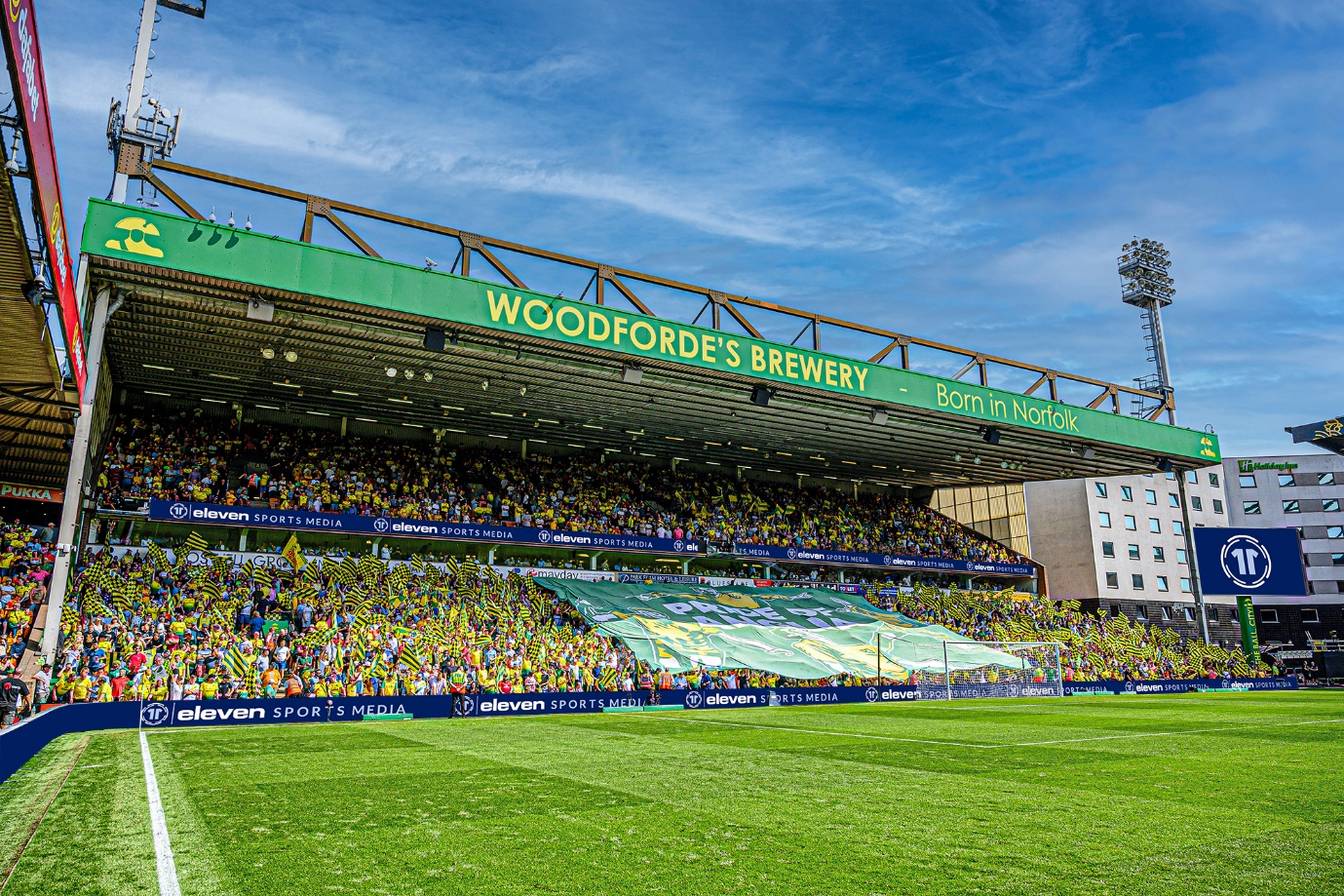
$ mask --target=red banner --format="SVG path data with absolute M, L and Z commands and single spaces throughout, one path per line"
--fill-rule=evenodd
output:
M 78 391 L 82 398 L 86 376 L 84 343 L 62 205 L 54 143 L 47 103 L 47 96 L 32 0 L 3 0 L 6 6 L 5 46 L 16 96 L 22 109 L 29 165 L 42 219 L 39 223 L 43 229 L 71 368 Z

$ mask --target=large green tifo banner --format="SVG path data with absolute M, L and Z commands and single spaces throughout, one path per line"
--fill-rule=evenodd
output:
M 808 681 L 845 673 L 867 678 L 878 676 L 880 634 L 882 677 L 914 672 L 942 672 L 946 666 L 955 671 L 995 666 L 1021 668 L 1022 658 L 992 648 L 968 643 L 966 637 L 939 625 L 918 622 L 898 613 L 884 611 L 860 599 L 828 590 L 687 585 L 647 585 L 541 578 L 537 582 L 571 603 L 600 634 L 620 639 L 642 662 L 677 673 L 697 667 L 712 669 L 756 669 Z

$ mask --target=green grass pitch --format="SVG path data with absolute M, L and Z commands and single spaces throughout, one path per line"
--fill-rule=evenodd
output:
M 148 733 L 182 894 L 490 894 L 678 894 L 1136 894 L 1344 894 L 1344 693 L 1296 693 L 993 701 L 175 730 Z M 52 745 L 0 790 L 0 858 L 12 872 L 3 896 L 158 893 L 155 858 L 138 736 L 134 731 L 69 736 Z

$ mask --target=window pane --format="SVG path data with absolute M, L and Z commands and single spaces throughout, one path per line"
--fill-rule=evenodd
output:
M 1152 533 L 1160 533 L 1161 531 L 1160 521 L 1156 518 L 1149 518 L 1149 531 Z
M 1132 501 L 1133 495 L 1131 486 L 1121 485 L 1121 491 L 1122 499 L 1125 501 Z
M 1333 472 L 1317 473 L 1317 484 L 1325 486 L 1336 484 L 1335 479 L 1335 475 Z
M 1277 476 L 1279 487 L 1291 487 L 1295 485 L 1294 481 L 1293 474 L 1289 473 L 1281 473 Z
M 1328 498 L 1323 500 L 1322 505 L 1322 512 L 1340 512 L 1340 500 L 1336 498 Z
M 1173 534 L 1180 536 L 1184 535 L 1183 523 L 1180 521 L 1173 521 L 1172 527 Z
M 1136 617 L 1140 620 L 1146 621 L 1148 617 L 1148 609 L 1146 605 L 1137 605 L 1136 610 Z
M 1177 548 L 1176 553 L 1177 563 L 1182 564 L 1187 563 L 1187 553 L 1185 548 Z
M 1243 513 L 1247 515 L 1257 515 L 1261 514 L 1260 501 L 1243 501 Z
M 1304 608 L 1302 611 L 1302 623 L 1313 624 L 1319 623 L 1319 614 L 1317 609 L 1313 608 Z
M 1213 487 L 1218 487 L 1220 480 L 1218 473 L 1212 471 L 1209 475 L 1209 484 Z
M 1284 513 L 1300 513 L 1300 504 L 1298 500 L 1294 499 L 1292 500 L 1282 500 L 1282 508 Z
M 1194 469 L 1186 472 L 1186 481 L 1190 484 L 1198 484 L 1198 473 Z
M 1153 546 L 1153 559 L 1157 562 L 1165 562 L 1165 557 L 1164 548 L 1161 546 Z
M 1115 556 L 1114 543 L 1105 540 L 1102 544 L 1102 552 L 1104 557 L 1112 558 Z
M 1156 576 L 1156 587 L 1159 592 L 1166 592 L 1169 590 L 1167 577 L 1163 576 Z
M 1196 511 L 1202 511 L 1202 499 L 1198 496 L 1191 496 L 1191 508 Z
M 1104 498 L 1108 496 L 1107 483 L 1101 481 L 1094 482 L 1095 492 L 1098 497 Z
M 1179 508 L 1179 496 L 1175 493 L 1169 493 L 1169 499 L 1168 501 L 1169 507 L 1175 508 Z
M 1180 580 L 1181 590 L 1184 593 L 1191 593 L 1192 589 L 1191 584 L 1191 579 L 1182 577 Z
M 1193 609 L 1189 607 L 1183 607 L 1183 613 L 1185 621 L 1189 622 L 1193 622 L 1195 618 L 1194 615 Z
M 1335 552 L 1331 554 L 1331 561 L 1332 565 L 1340 566 L 1344 566 L 1344 553 Z
M 1110 514 L 1105 511 L 1099 511 L 1098 514 L 1099 525 L 1104 528 L 1110 528 L 1111 522 Z
M 1148 505 L 1156 505 L 1156 494 L 1154 490 L 1146 489 L 1145 492 L 1145 500 Z
M 1112 572 L 1106 572 L 1106 584 L 1108 588 L 1118 588 L 1118 573 Z
M 1215 498 L 1212 502 L 1213 508 L 1213 512 L 1216 514 L 1221 514 L 1224 512 L 1223 503 L 1220 499 Z
M 1253 474 L 1241 474 L 1238 478 L 1239 485 L 1243 488 L 1256 488 L 1256 483 L 1255 478 Z
M 1140 550 L 1138 544 L 1130 544 L 1128 547 L 1128 555 L 1130 559 L 1136 560 L 1140 560 Z
M 1132 587 L 1136 590 L 1143 590 L 1144 586 L 1144 580 L 1142 574 L 1132 574 L 1131 577 Z
M 1344 526 L 1327 526 L 1327 538 L 1334 539 L 1344 538 Z
M 1124 515 L 1124 525 L 1126 530 L 1133 531 L 1137 530 L 1136 520 L 1134 516 L 1130 515 Z

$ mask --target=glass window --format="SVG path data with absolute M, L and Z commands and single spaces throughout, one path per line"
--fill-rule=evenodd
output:
M 1128 547 L 1128 557 L 1133 560 L 1138 560 L 1141 558 L 1139 546 L 1136 544 L 1130 544 Z
M 1195 619 L 1193 608 L 1187 606 L 1182 608 L 1184 620 L 1187 622 L 1193 622 Z
M 1344 538 L 1344 526 L 1327 526 L 1327 538 L 1334 539 Z
M 1094 484 L 1095 492 L 1097 497 L 1104 498 L 1108 497 L 1108 492 L 1107 483 L 1100 481 L 1096 481 Z
M 1149 518 L 1148 523 L 1148 530 L 1152 533 L 1160 533 L 1161 531 L 1160 521 L 1156 518 Z
M 1185 564 L 1188 562 L 1186 548 L 1177 548 L 1176 551 L 1177 564 Z
M 1145 500 L 1148 505 L 1157 505 L 1155 490 L 1149 489 L 1145 489 Z
M 1276 609 L 1266 608 L 1262 608 L 1260 611 L 1262 623 L 1277 624 L 1278 620 Z
M 1180 580 L 1180 585 L 1182 593 L 1191 593 L 1192 589 L 1191 584 L 1191 579 L 1182 577 Z
M 1300 503 L 1297 499 L 1282 500 L 1282 509 L 1284 513 L 1291 513 L 1295 514 L 1300 512 Z
M 1114 543 L 1109 541 L 1102 541 L 1102 551 L 1103 557 L 1110 558 L 1114 558 L 1115 556 Z
M 1114 572 L 1106 572 L 1106 584 L 1108 588 L 1118 588 L 1118 573 Z
M 1176 520 L 1172 522 L 1172 530 L 1174 535 L 1179 536 L 1183 536 L 1184 534 L 1183 522 Z
M 1160 575 L 1156 577 L 1156 587 L 1159 592 L 1169 592 L 1168 577 Z
M 1336 552 L 1331 554 L 1331 564 L 1337 566 L 1344 566 L 1344 553 Z
M 1201 497 L 1197 496 L 1191 496 L 1191 509 L 1195 511 L 1201 511 L 1203 510 Z
M 1198 473 L 1194 469 L 1186 472 L 1186 480 L 1188 484 L 1198 484 Z
M 1317 484 L 1323 486 L 1332 486 L 1336 484 L 1335 473 L 1331 472 L 1317 473 Z
M 1218 472 L 1209 472 L 1209 484 L 1213 487 L 1218 487 L 1220 480 Z
M 1253 474 L 1240 474 L 1238 477 L 1239 486 L 1242 488 L 1256 488 L 1256 481 Z
M 1148 618 L 1148 609 L 1146 605 L 1141 604 L 1136 606 L 1136 617 L 1140 620 L 1145 622 Z
M 1113 618 L 1117 617 L 1121 615 L 1121 610 L 1120 606 L 1112 603 L 1109 607 L 1109 615 Z
M 1171 621 L 1171 616 L 1170 607 L 1163 605 L 1160 609 L 1161 619 L 1164 621 Z
M 1315 608 L 1302 608 L 1302 622 L 1306 624 L 1319 624 L 1319 611 Z
M 1103 511 L 1098 511 L 1098 519 L 1100 527 L 1105 528 L 1111 528 L 1111 518 L 1109 512 Z
M 1174 508 L 1179 508 L 1180 505 L 1178 493 L 1169 493 L 1168 498 L 1168 506 Z
M 1175 481 L 1176 475 L 1174 471 L 1165 473 L 1165 479 L 1169 481 Z
M 1163 546 L 1153 546 L 1152 550 L 1153 554 L 1153 560 L 1156 562 L 1165 562 L 1165 554 Z
M 1132 587 L 1136 590 L 1143 590 L 1144 586 L 1144 579 L 1142 574 L 1136 574 L 1131 574 L 1131 581 Z
M 1133 492 L 1131 487 L 1127 485 L 1121 485 L 1121 494 L 1122 500 L 1129 502 L 1133 500 Z
M 1137 526 L 1135 517 L 1131 515 L 1124 515 L 1124 529 L 1131 531 L 1137 531 Z
M 1224 511 L 1223 503 L 1220 499 L 1214 498 L 1212 500 L 1213 512 L 1216 514 L 1222 514 Z
M 1293 474 L 1289 473 L 1279 473 L 1277 477 L 1279 487 L 1293 487 L 1295 484 Z
M 1335 498 L 1328 498 L 1322 500 L 1322 512 L 1339 512 L 1341 504 L 1339 499 Z
M 1261 513 L 1260 501 L 1243 501 L 1243 506 L 1242 513 L 1248 515 L 1260 515 Z

